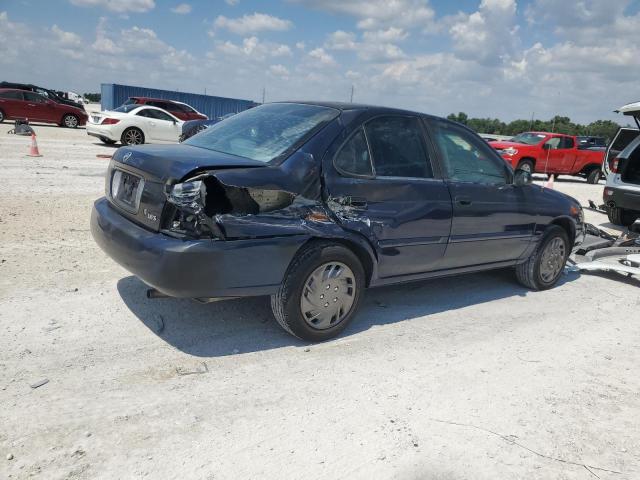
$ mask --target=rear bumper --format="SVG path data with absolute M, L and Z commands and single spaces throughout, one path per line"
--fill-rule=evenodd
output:
M 103 137 L 115 141 L 119 141 L 120 137 L 111 128 L 105 127 L 88 122 L 86 125 L 86 131 L 88 135 L 100 138 Z
M 225 241 L 213 240 L 181 240 L 143 228 L 123 217 L 111 206 L 106 198 L 101 198 L 94 203 L 91 219 L 91 230 L 95 241 L 111 258 L 149 285 L 169 296 L 185 298 L 206 298 L 268 295 L 276 292 L 294 255 L 309 237 L 303 235 L 273 238 Z
M 616 187 L 605 186 L 603 193 L 603 200 L 605 205 L 617 207 L 624 209 L 632 210 L 640 212 L 640 186 L 638 186 L 637 190 L 633 190 Z

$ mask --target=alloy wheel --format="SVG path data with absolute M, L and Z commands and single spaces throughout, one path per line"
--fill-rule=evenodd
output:
M 75 116 L 71 115 L 67 115 L 64 119 L 64 123 L 67 128 L 76 128 L 78 125 L 78 120 Z
M 129 145 L 137 145 L 142 143 L 142 135 L 139 131 L 135 130 L 130 130 L 125 133 L 124 138 L 126 144 Z
M 312 329 L 324 330 L 335 326 L 347 317 L 354 303 L 357 287 L 353 271 L 346 264 L 339 262 L 328 262 L 315 269 L 307 278 L 304 285 L 300 302 L 300 306 L 304 320 Z

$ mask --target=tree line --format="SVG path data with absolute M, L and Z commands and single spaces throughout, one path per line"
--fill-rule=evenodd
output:
M 573 135 L 588 135 L 604 137 L 608 141 L 613 138 L 619 127 L 618 123 L 608 120 L 597 120 L 586 125 L 571 122 L 570 117 L 556 116 L 549 120 L 538 120 L 540 119 L 528 120 L 520 119 L 507 123 L 503 122 L 498 119 L 484 118 L 469 118 L 465 112 L 447 115 L 447 119 L 462 123 L 478 133 L 513 136 L 526 131 L 539 131 L 552 132 Z

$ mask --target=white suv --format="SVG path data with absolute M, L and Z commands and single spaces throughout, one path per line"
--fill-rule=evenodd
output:
M 632 116 L 639 129 L 624 127 L 619 130 L 608 148 L 604 159 L 603 170 L 607 175 L 607 180 L 603 194 L 603 198 L 610 222 L 617 225 L 628 226 L 634 223 L 640 216 L 640 101 L 621 107 L 617 112 Z

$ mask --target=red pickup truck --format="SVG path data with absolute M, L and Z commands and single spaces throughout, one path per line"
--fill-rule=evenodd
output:
M 509 141 L 499 141 L 489 142 L 507 162 L 514 167 L 534 173 L 546 173 L 550 175 L 576 175 L 585 177 L 588 183 L 596 184 L 602 176 L 601 167 L 606 149 L 599 147 L 582 147 L 575 136 L 542 132 L 525 132 L 516 136 Z

